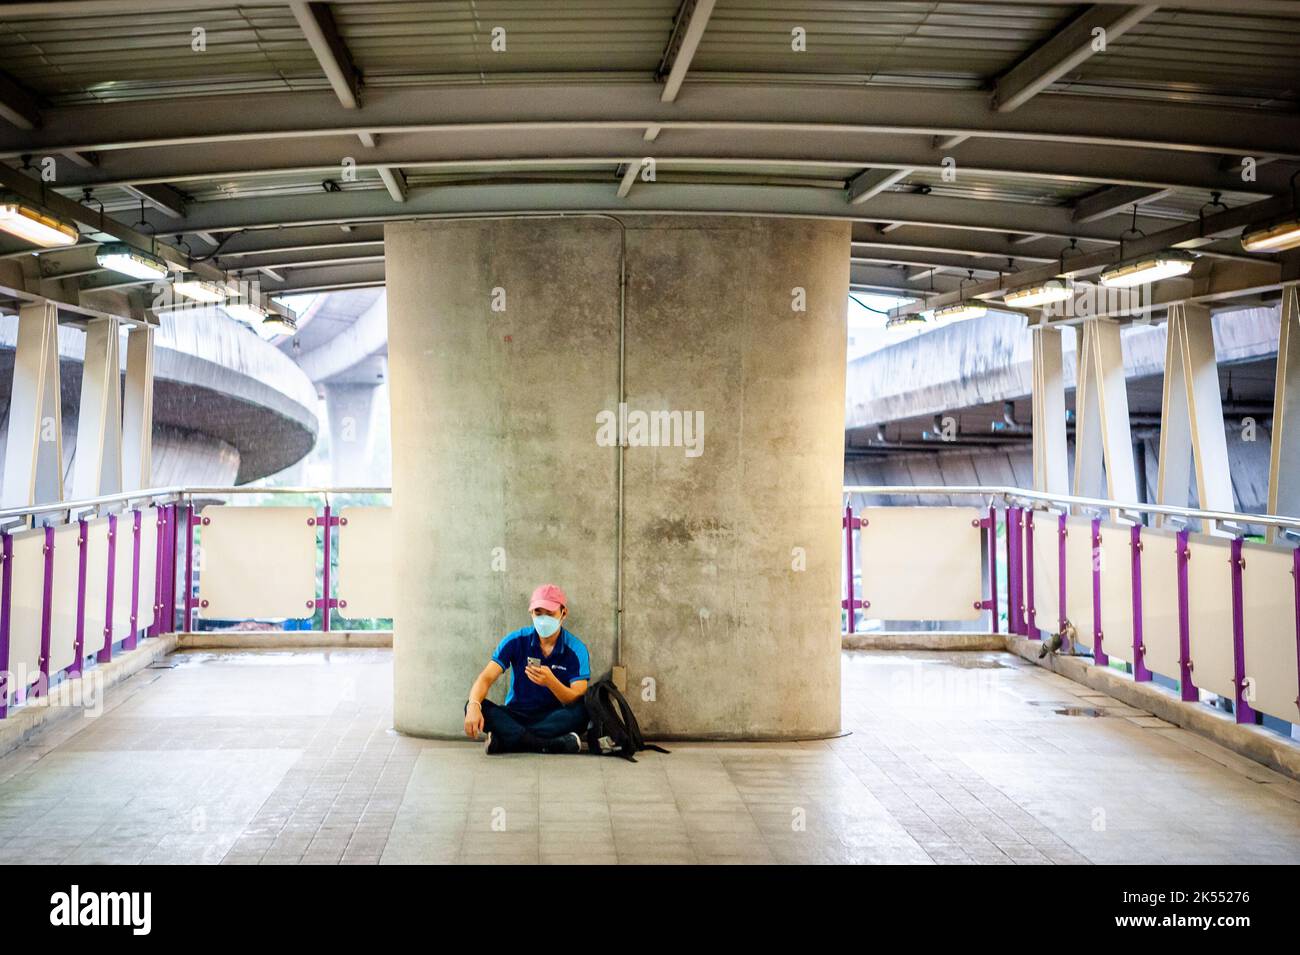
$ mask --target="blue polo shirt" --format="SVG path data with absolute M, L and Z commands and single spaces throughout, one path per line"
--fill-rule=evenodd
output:
M 502 639 L 491 657 L 503 670 L 511 672 L 511 685 L 504 704 L 528 715 L 542 715 L 562 705 L 549 688 L 533 683 L 525 672 L 529 656 L 540 659 L 564 685 L 571 686 L 574 681 L 590 680 L 590 663 L 587 648 L 577 636 L 562 627 L 549 657 L 543 654 L 539 636 L 531 625 L 512 632 Z

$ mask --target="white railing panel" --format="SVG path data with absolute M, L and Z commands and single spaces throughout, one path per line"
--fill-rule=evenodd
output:
M 1124 662 L 1132 662 L 1133 629 L 1131 543 L 1131 529 L 1129 525 L 1102 522 L 1099 529 L 1101 542 L 1099 551 L 1102 647 L 1109 658 Z
M 1229 540 L 1192 533 L 1189 537 L 1188 590 L 1189 645 L 1193 667 L 1191 677 L 1197 687 L 1230 698 L 1234 698 L 1234 652 L 1231 552 Z
M 1297 641 L 1292 549 L 1246 542 L 1243 546 L 1244 567 L 1242 577 L 1243 619 L 1246 678 L 1253 686 L 1253 707 L 1269 715 L 1292 722 L 1300 722 L 1300 678 L 1297 666 Z
M 396 604 L 393 581 L 392 508 L 381 506 L 343 508 L 339 513 L 338 554 L 338 584 L 336 591 L 340 603 L 338 610 L 340 616 L 353 619 L 392 618 Z
M 109 521 L 107 517 L 87 522 L 86 598 L 84 632 L 84 653 L 89 656 L 104 648 L 107 628 L 106 612 L 109 530 Z
M 1033 516 L 1033 557 L 1035 618 L 1038 629 L 1050 633 L 1057 633 L 1062 612 L 1059 601 L 1059 546 L 1058 513 L 1050 511 L 1034 511 Z
M 144 629 L 153 625 L 155 618 L 155 595 L 159 510 L 155 508 L 145 508 L 141 510 L 139 577 L 137 600 L 137 629 Z
M 975 620 L 982 615 L 983 588 L 981 562 L 983 529 L 978 524 L 985 515 L 975 508 L 949 507 L 867 507 L 861 515 L 865 523 L 858 538 L 863 598 L 870 604 L 863 612 L 865 618 L 891 620 Z
M 1144 529 L 1142 533 L 1143 549 L 1141 557 L 1142 608 L 1144 663 L 1152 671 L 1168 678 L 1178 679 L 1180 674 L 1179 659 L 1179 616 L 1177 539 L 1175 534 L 1163 530 Z
M 49 673 L 53 674 L 61 671 L 76 662 L 77 601 L 79 577 L 79 523 L 58 527 L 54 533 L 54 551 Z
M 13 535 L 12 550 L 9 671 L 14 675 L 8 683 L 12 691 L 20 685 L 31 685 L 39 680 L 41 670 L 40 663 L 45 533 L 43 529 Z
M 1066 616 L 1076 629 L 1077 635 L 1076 641 L 1079 646 L 1092 649 L 1094 624 L 1093 615 L 1093 556 L 1091 518 L 1072 516 L 1067 518 L 1066 557 Z
M 133 591 L 134 549 L 134 511 L 125 511 L 117 516 L 115 539 L 113 628 L 112 639 L 118 641 L 129 637 L 131 630 L 131 603 Z
M 300 507 L 247 507 L 216 505 L 203 508 L 200 529 L 199 616 L 210 619 L 301 618 L 310 616 L 317 593 L 316 578 L 318 530 L 314 525 L 316 509 Z

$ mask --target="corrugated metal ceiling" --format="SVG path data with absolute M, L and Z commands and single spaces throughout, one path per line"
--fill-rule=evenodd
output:
M 929 2 L 868 2 L 864 0 L 719 0 L 692 65 L 691 79 L 757 83 L 806 77 L 821 82 L 970 88 L 985 85 L 1046 40 L 1082 8 L 1048 4 Z M 332 3 L 341 36 L 366 83 L 376 86 L 504 81 L 558 76 L 645 79 L 657 71 L 674 22 L 678 0 L 475 0 L 397 0 L 381 3 Z M 156 9 L 143 16 L 53 16 L 22 20 L 0 19 L 0 63 L 41 99 L 58 103 L 320 89 L 328 84 L 288 5 L 253 3 L 198 11 Z M 1051 89 L 1094 94 L 1242 102 L 1293 109 L 1300 100 L 1300 6 L 1293 17 L 1160 9 L 1114 42 L 1105 55 L 1093 57 Z M 806 30 L 807 52 L 791 50 L 791 30 Z M 506 30 L 506 53 L 491 48 L 495 26 Z M 194 30 L 205 30 L 206 51 L 193 50 Z

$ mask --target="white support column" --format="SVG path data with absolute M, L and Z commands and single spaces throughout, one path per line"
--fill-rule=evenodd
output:
M 127 333 L 127 358 L 123 406 L 122 443 L 122 474 L 123 490 L 136 490 L 150 487 L 152 482 L 151 459 L 154 371 L 154 326 L 135 326 Z
M 1300 516 L 1300 285 L 1293 283 L 1284 286 L 1280 311 L 1280 332 L 1277 358 L 1271 443 L 1268 499 L 1268 514 Z M 1276 530 L 1270 529 L 1269 538 L 1273 539 Z
M 63 500 L 61 398 L 59 367 L 57 306 L 50 302 L 24 305 L 20 310 L 1 497 L 6 508 Z
M 1091 319 L 1083 323 L 1078 350 L 1078 369 L 1076 387 L 1075 494 L 1079 496 L 1104 497 L 1123 502 L 1134 502 L 1138 500 L 1126 384 L 1119 325 L 1107 319 Z
M 330 434 L 330 452 L 332 479 L 335 486 L 355 486 L 381 484 L 376 478 L 376 463 L 373 459 L 373 428 L 375 397 L 378 390 L 377 383 L 352 384 L 326 383 L 324 387 Z
M 1032 396 L 1034 484 L 1036 490 L 1066 495 L 1069 491 L 1065 396 L 1061 329 L 1039 326 L 1033 330 L 1033 392 Z
M 119 321 L 113 317 L 90 321 L 86 327 L 86 342 L 74 469 L 72 494 L 76 500 L 120 492 L 122 484 L 122 407 L 119 338 Z
M 1232 512 L 1234 504 L 1210 309 L 1200 304 L 1176 304 L 1169 308 L 1157 486 L 1157 503 L 1190 506 L 1191 469 L 1194 465 L 1200 508 Z

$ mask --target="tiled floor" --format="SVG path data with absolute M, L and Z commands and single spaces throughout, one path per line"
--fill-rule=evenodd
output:
M 391 654 L 387 650 L 177 653 L 110 691 L 104 714 L 58 723 L 0 761 L 0 862 L 378 863 L 439 862 L 902 862 L 907 863 L 1300 862 L 1300 785 L 1196 737 L 1004 653 L 848 652 L 843 659 L 845 737 L 799 744 L 681 744 L 668 756 L 644 754 L 638 764 L 589 757 L 485 756 L 477 745 L 408 739 L 391 732 Z M 1101 711 L 1101 716 L 1060 714 L 1070 708 Z

